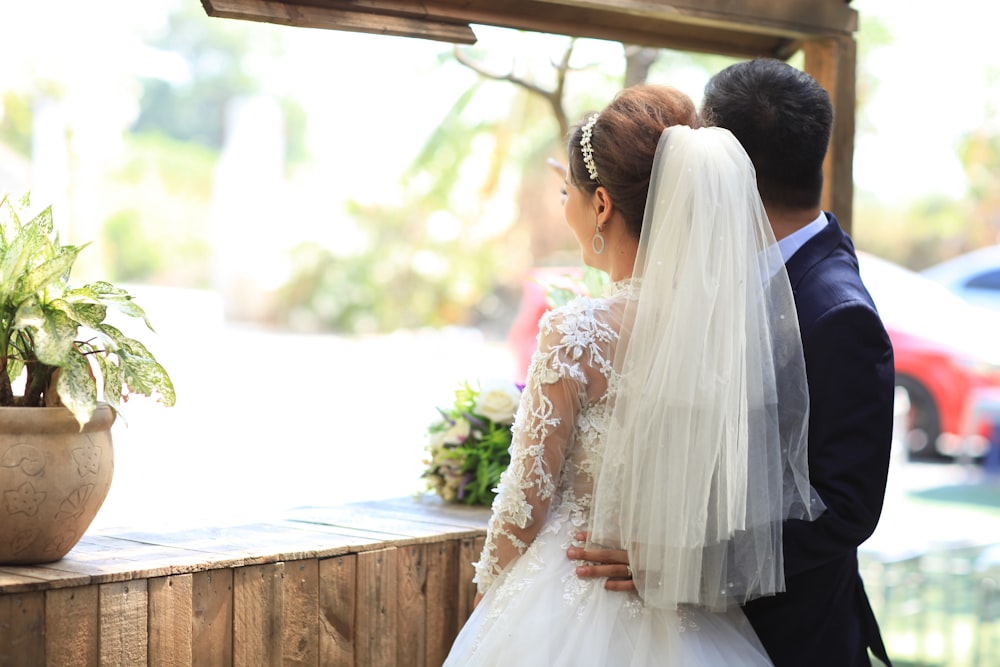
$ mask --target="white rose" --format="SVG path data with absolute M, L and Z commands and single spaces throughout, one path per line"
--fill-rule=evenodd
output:
M 468 437 L 471 431 L 471 425 L 466 419 L 458 419 L 444 434 L 443 443 L 447 444 L 458 445 L 463 443 Z
M 475 407 L 475 412 L 499 424 L 509 424 L 513 422 L 515 413 L 520 401 L 520 392 L 516 385 L 508 382 L 492 382 L 483 386 L 479 394 Z

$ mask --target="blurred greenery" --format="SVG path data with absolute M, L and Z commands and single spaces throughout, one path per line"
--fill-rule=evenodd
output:
M 398 328 L 455 324 L 491 327 L 499 333 L 516 306 L 521 277 L 531 265 L 579 265 L 579 253 L 562 223 L 557 180 L 544 161 L 551 156 L 564 161 L 565 149 L 550 102 L 508 82 L 478 78 L 457 93 L 449 112 L 443 114 L 398 184 L 386 184 L 387 196 L 374 202 L 360 200 L 314 212 L 315 222 L 357 237 L 347 244 L 337 231 L 332 238 L 307 238 L 275 248 L 289 268 L 268 294 L 225 298 L 257 298 L 270 304 L 256 312 L 270 324 L 312 330 L 379 332 Z M 163 25 L 146 26 L 141 37 L 148 49 L 170 59 L 174 67 L 131 78 L 136 105 L 120 151 L 108 150 L 106 170 L 90 177 L 98 182 L 88 214 L 97 216 L 99 259 L 108 279 L 215 288 L 216 239 L 211 237 L 215 172 L 226 132 L 228 103 L 259 94 L 273 98 L 284 115 L 284 178 L 307 180 L 313 166 L 308 139 L 308 108 L 281 84 L 281 65 L 298 31 L 206 17 L 198 3 L 174 3 Z M 1000 126 L 993 122 L 968 133 L 957 148 L 969 181 L 969 194 L 958 199 L 931 193 L 903 205 L 883 203 L 875 194 L 856 189 L 854 235 L 858 247 L 914 269 L 1000 240 Z M 0 142 L 14 155 L 28 160 L 32 154 L 33 112 L 39 101 L 67 99 L 71 86 L 49 70 L 30 84 L 1 91 Z M 624 49 L 620 58 L 573 63 L 566 75 L 563 108 L 570 122 L 602 104 L 622 85 L 626 64 Z M 858 133 L 874 130 L 865 112 L 881 81 L 870 61 L 894 43 L 892 26 L 866 15 L 858 33 Z M 506 67 L 548 91 L 558 78 L 553 59 L 542 52 L 497 50 L 486 39 L 462 51 L 486 67 Z M 666 83 L 693 71 L 712 73 L 733 61 L 726 57 L 661 50 L 649 66 L 649 79 Z M 435 68 L 457 67 L 449 46 L 442 44 Z M 74 126 L 67 127 L 67 146 L 77 139 Z M 361 97 L 347 95 L 344 104 L 358 104 Z M 389 151 L 391 146 L 372 145 L 372 151 Z
M 359 249 L 342 255 L 313 242 L 302 243 L 292 251 L 293 276 L 278 292 L 276 303 L 278 320 L 291 327 L 367 333 L 425 326 L 464 325 L 495 316 L 500 304 L 492 297 L 500 277 L 501 239 L 483 239 L 473 220 L 460 219 L 466 209 L 455 185 L 463 179 L 479 135 L 498 136 L 496 124 L 465 113 L 478 88 L 478 84 L 460 95 L 448 116 L 428 138 L 406 175 L 400 204 L 363 204 L 352 202 L 345 213 L 353 221 L 362 237 Z M 477 189 L 480 200 L 488 200 L 496 191 L 503 139 L 497 139 L 489 164 L 479 182 L 466 184 Z

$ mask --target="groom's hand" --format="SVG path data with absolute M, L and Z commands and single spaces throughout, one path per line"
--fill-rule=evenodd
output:
M 573 546 L 566 551 L 569 559 L 585 561 L 591 564 L 577 566 L 576 575 L 582 578 L 596 578 L 607 577 L 604 588 L 613 591 L 636 591 L 635 585 L 628 562 L 628 555 L 625 550 L 603 549 L 587 549 Z M 588 536 L 585 532 L 575 534 L 575 539 L 580 542 L 585 542 Z

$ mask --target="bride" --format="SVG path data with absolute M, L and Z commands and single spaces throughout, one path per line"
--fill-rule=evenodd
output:
M 814 519 L 824 508 L 808 484 L 805 443 L 808 406 L 803 358 L 790 285 L 756 188 L 753 168 L 742 147 L 726 129 L 700 128 L 692 100 L 670 87 L 642 85 L 625 89 L 601 112 L 590 115 L 571 132 L 568 144 L 570 161 L 563 196 L 566 221 L 580 244 L 584 263 L 608 272 L 612 281 L 602 298 L 582 297 L 544 316 L 514 428 L 511 463 L 501 480 L 481 558 L 476 564 L 477 606 L 453 646 L 445 665 L 627 666 L 770 665 L 769 659 L 738 605 L 783 590 L 781 523 L 786 518 Z M 603 581 L 578 579 L 565 551 L 580 531 L 588 531 L 592 545 L 628 550 L 636 593 L 608 592 Z

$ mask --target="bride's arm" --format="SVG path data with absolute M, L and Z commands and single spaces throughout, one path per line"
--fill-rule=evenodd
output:
M 476 582 L 480 593 L 485 592 L 500 573 L 527 549 L 542 527 L 557 488 L 564 459 L 572 438 L 574 421 L 585 394 L 585 365 L 589 359 L 585 345 L 566 328 L 570 326 L 558 311 L 542 320 L 538 348 L 532 362 L 513 429 L 510 464 L 501 478 L 499 492 L 493 504 L 493 512 L 488 527 L 486 543 L 480 560 L 476 565 Z

